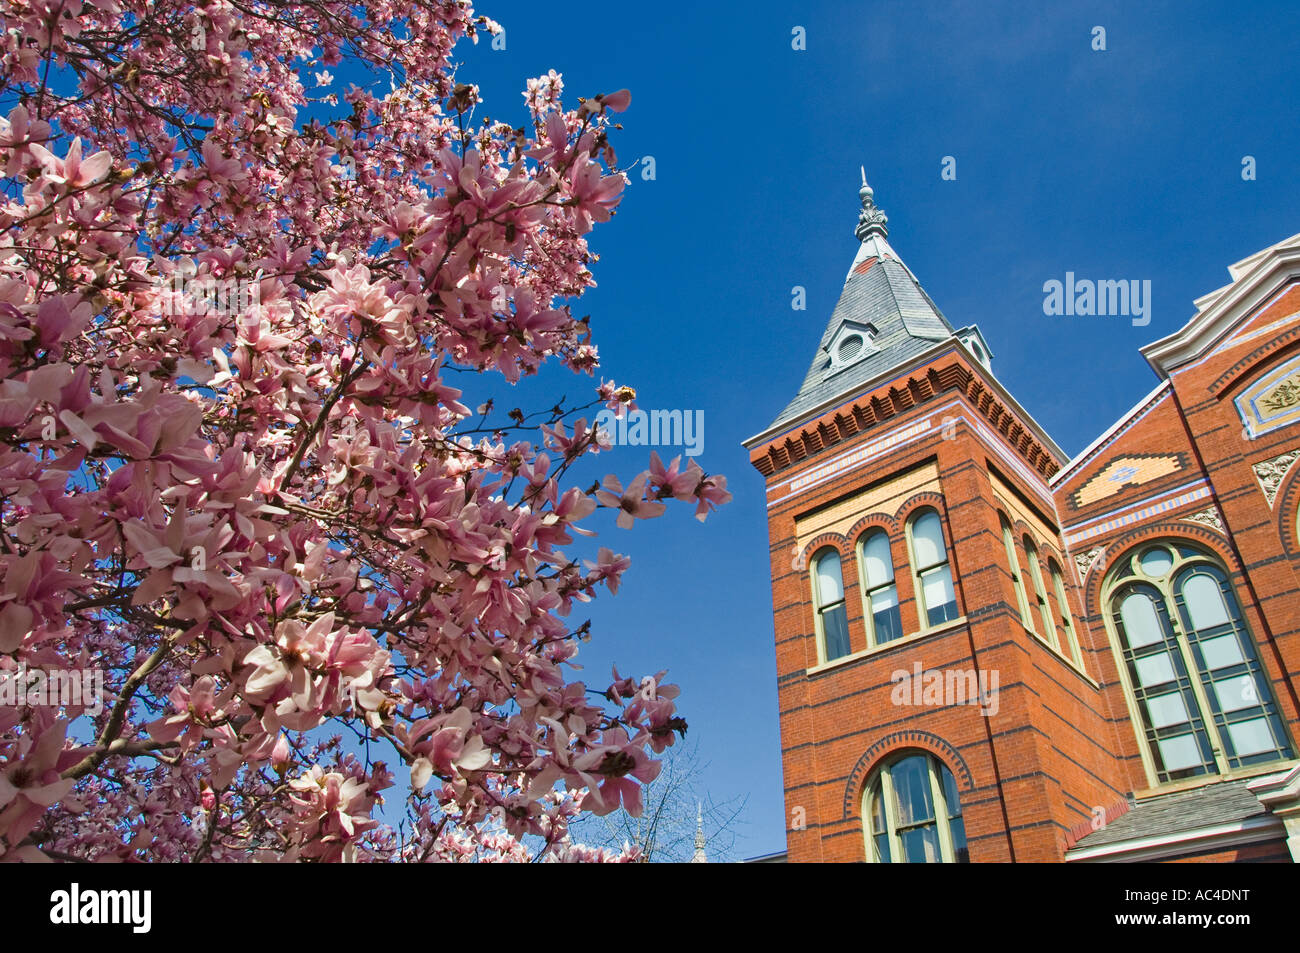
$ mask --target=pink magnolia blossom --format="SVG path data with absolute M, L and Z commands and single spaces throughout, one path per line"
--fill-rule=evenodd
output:
M 617 524 L 620 528 L 631 529 L 635 519 L 649 519 L 662 515 L 666 508 L 664 504 L 646 499 L 644 495 L 649 472 L 639 475 L 624 491 L 617 477 L 611 474 L 606 477 L 602 488 L 596 492 L 596 499 L 602 504 L 619 510 Z
M 581 415 L 590 408 L 635 409 L 635 389 L 602 379 L 587 405 L 491 413 L 497 386 L 547 369 L 596 377 L 601 351 L 570 305 L 595 283 L 589 233 L 612 217 L 626 186 L 610 141 L 631 94 L 621 89 L 565 109 L 563 77 L 554 72 L 527 82 L 521 114 L 486 120 L 480 90 L 455 72 L 457 43 L 502 29 L 463 4 L 415 0 L 356 5 L 202 5 L 171 0 L 104 0 L 53 16 L 44 4 L 4 4 L 0 80 L 12 109 L 0 121 L 0 528 L 0 668 L 101 669 L 106 683 L 102 708 L 0 708 L 0 860 L 174 861 L 375 860 L 636 860 L 571 843 L 567 824 L 579 811 L 637 810 L 660 753 L 687 727 L 660 672 L 653 697 L 616 673 L 603 698 L 572 674 L 587 628 L 567 616 L 602 586 L 616 594 L 630 559 L 605 547 L 567 554 L 600 506 L 617 508 L 620 528 L 662 514 L 668 499 L 694 505 L 698 517 L 729 499 L 725 478 L 652 455 L 649 471 L 584 490 L 572 472 L 610 442 Z M 392 82 L 324 92 L 337 74 L 394 77 Z

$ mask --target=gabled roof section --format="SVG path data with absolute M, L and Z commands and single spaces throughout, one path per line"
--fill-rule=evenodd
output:
M 1279 287 L 1294 277 L 1300 264 L 1300 233 L 1260 251 L 1230 266 L 1231 283 L 1196 300 L 1197 314 L 1181 329 L 1140 349 L 1159 377 L 1167 377 L 1180 367 L 1201 357 L 1227 336 Z
M 1205 851 L 1204 840 L 1229 834 L 1241 835 L 1255 829 L 1263 836 L 1280 839 L 1286 836 L 1283 825 L 1252 793 L 1249 780 L 1217 782 L 1193 789 L 1160 795 L 1139 801 L 1133 809 L 1079 840 L 1066 854 L 1066 860 L 1115 859 L 1148 859 L 1140 856 L 1124 857 L 1141 851 L 1151 855 Z
M 887 216 L 874 204 L 873 191 L 865 180 L 859 193 L 863 206 L 855 233 L 861 243 L 803 383 L 795 396 L 767 430 L 795 421 L 833 398 L 851 395 L 856 389 L 954 335 L 952 327 L 887 241 Z M 850 330 L 868 326 L 876 331 L 850 361 L 843 360 L 843 346 Z

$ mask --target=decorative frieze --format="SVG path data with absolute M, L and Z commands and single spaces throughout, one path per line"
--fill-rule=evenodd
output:
M 1300 456 L 1300 450 L 1293 450 L 1282 454 L 1270 460 L 1255 464 L 1252 468 L 1270 507 L 1272 508 L 1281 484 L 1292 466 Z
M 1216 508 L 1212 506 L 1198 512 L 1181 518 L 1184 520 L 1197 523 L 1210 527 L 1221 534 L 1227 535 L 1220 515 Z
M 1080 580 L 1086 581 L 1087 576 L 1090 571 L 1104 553 L 1104 547 L 1096 547 L 1084 553 L 1076 553 L 1074 557 Z

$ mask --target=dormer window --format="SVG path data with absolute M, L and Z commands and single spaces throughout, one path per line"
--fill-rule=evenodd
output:
M 991 355 L 977 327 L 973 326 L 959 330 L 956 334 L 977 362 L 984 367 L 991 370 Z
M 879 351 L 874 342 L 877 332 L 875 326 L 869 323 L 846 322 L 838 330 L 827 347 L 830 357 L 829 371 L 833 373 Z
M 853 334 L 846 337 L 839 343 L 836 355 L 837 362 L 843 364 L 851 362 L 860 354 L 865 342 L 861 335 Z

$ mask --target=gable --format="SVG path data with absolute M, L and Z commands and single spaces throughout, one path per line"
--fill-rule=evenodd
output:
M 1053 487 L 1063 521 L 1074 526 L 1099 518 L 1203 477 L 1170 392 L 1166 388 L 1145 407 L 1137 407 L 1130 418 L 1074 465 L 1071 474 Z

